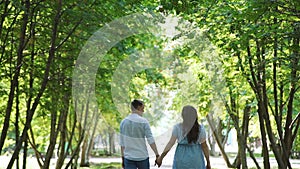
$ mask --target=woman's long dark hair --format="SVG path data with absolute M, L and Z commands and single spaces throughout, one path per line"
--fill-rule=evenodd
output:
M 182 111 L 183 125 L 184 134 L 188 133 L 187 134 L 188 143 L 195 143 L 198 141 L 199 131 L 199 126 L 200 126 L 198 122 L 197 112 L 195 108 L 192 106 L 187 105 L 189 106 L 184 106 Z
M 193 126 L 187 136 L 188 142 L 189 143 L 193 143 L 191 142 L 195 143 L 197 142 L 199 134 L 199 124 L 197 120 L 197 118 Z

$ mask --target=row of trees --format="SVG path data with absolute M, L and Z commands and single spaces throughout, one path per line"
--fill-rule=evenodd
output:
M 248 131 L 247 126 L 249 122 L 251 109 L 248 104 L 255 100 L 256 104 L 255 107 L 258 116 L 263 147 L 264 168 L 270 168 L 269 159 L 268 142 L 272 150 L 278 163 L 279 168 L 291 168 L 289 161 L 293 143 L 297 136 L 300 123 L 299 116 L 299 104 L 297 100 L 299 94 L 299 15 L 294 13 L 299 10 L 299 2 L 294 2 L 286 3 L 282 1 L 258 2 L 247 1 L 246 3 L 236 2 L 230 2 L 220 3 L 220 10 L 214 13 L 212 18 L 216 18 L 215 27 L 209 30 L 216 38 L 212 38 L 223 50 L 225 59 L 229 61 L 228 69 L 232 69 L 233 65 L 240 73 L 251 88 L 251 93 L 242 105 L 236 96 L 235 92 L 240 92 L 240 88 L 232 87 L 231 83 L 235 84 L 239 83 L 236 79 L 231 76 L 227 77 L 229 92 L 227 111 L 231 117 L 234 126 L 237 130 L 240 148 L 242 166 L 247 166 L 244 160 L 246 147 L 244 146 L 247 141 Z M 239 109 L 244 112 L 239 114 Z
M 81 48 L 90 35 L 105 23 L 110 21 L 116 17 L 124 15 L 126 4 L 118 4 L 114 2 L 96 2 L 53 1 L 47 1 L 40 0 L 32 1 L 28 0 L 20 1 L 13 1 L 5 0 L 0 3 L 1 9 L 0 33 L 1 45 L 0 67 L 1 75 L 1 125 L 0 152 L 3 154 L 12 148 L 13 152 L 7 168 L 12 168 L 14 163 L 19 169 L 19 156 L 22 149 L 23 155 L 23 168 L 26 168 L 26 160 L 28 148 L 33 149 L 36 157 L 41 168 L 49 168 L 50 162 L 57 144 L 59 150 L 56 168 L 62 168 L 66 156 L 71 153 L 71 158 L 65 167 L 67 168 L 71 165 L 75 166 L 79 155 L 81 143 L 86 141 L 92 133 L 84 132 L 83 128 L 79 122 L 73 107 L 73 101 L 71 100 L 72 72 L 75 61 Z M 119 13 L 114 13 L 114 10 L 119 11 Z
M 220 1 L 162 1 L 158 2 L 144 1 L 86 1 L 82 2 L 29 0 L 17 1 L 3 0 L 0 4 L 1 11 L 0 28 L 1 49 L 0 60 L 0 94 L 1 99 L 0 108 L 1 135 L 0 140 L 0 154 L 12 149 L 13 153 L 7 168 L 12 168 L 14 163 L 19 168 L 19 154 L 23 152 L 23 168 L 25 168 L 29 148 L 33 150 L 41 168 L 48 168 L 55 149 L 59 149 L 56 168 L 76 167 L 80 155 L 80 165 L 88 165 L 88 158 L 93 146 L 93 139 L 97 133 L 108 134 L 110 145 L 110 153 L 114 152 L 114 137 L 120 122 L 124 116 L 114 105 L 111 89 L 112 78 L 119 64 L 133 53 L 140 50 L 156 48 L 163 49 L 166 44 L 176 41 L 176 39 L 168 40 L 150 35 L 135 35 L 119 42 L 105 55 L 105 60 L 101 61 L 96 77 L 95 88 L 97 107 L 91 106 L 89 102 L 82 104 L 81 100 L 72 98 L 72 74 L 77 57 L 88 38 L 101 27 L 113 20 L 137 12 L 158 12 L 168 15 L 179 16 L 197 25 L 217 48 L 220 58 L 213 56 L 212 60 L 217 59 L 223 70 L 215 70 L 213 65 L 202 64 L 210 62 L 196 55 L 198 50 L 188 45 L 177 48 L 171 54 L 179 56 L 172 67 L 188 70 L 186 74 L 181 71 L 166 72 L 158 68 L 143 70 L 134 76 L 129 87 L 129 97 L 140 97 L 151 103 L 156 100 L 156 104 L 149 104 L 152 111 L 159 112 L 169 99 L 174 104 L 167 109 L 179 111 L 183 104 L 190 102 L 198 106 L 201 116 L 206 116 L 214 136 L 228 167 L 247 168 L 246 153 L 248 151 L 259 169 L 260 167 L 248 145 L 249 127 L 253 122 L 258 121 L 263 148 L 264 168 L 270 168 L 269 155 L 271 147 L 280 168 L 291 168 L 289 158 L 296 142 L 300 124 L 299 101 L 299 73 L 300 3 L 296 1 Z M 219 132 L 223 128 L 233 128 L 237 131 L 239 149 L 235 162 L 230 162 L 224 148 Z M 153 125 L 159 125 L 152 119 L 161 117 L 151 113 L 148 117 Z M 151 88 L 151 85 L 160 86 L 160 90 Z M 143 92 L 146 85 L 150 92 Z M 190 92 L 196 93 L 191 97 Z M 66 156 L 71 157 L 67 162 Z M 169 93 L 176 93 L 172 97 Z

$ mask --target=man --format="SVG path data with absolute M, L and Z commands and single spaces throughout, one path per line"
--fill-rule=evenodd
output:
M 120 127 L 120 140 L 122 159 L 122 167 L 125 169 L 149 169 L 150 167 L 149 161 L 149 157 L 146 144 L 146 139 L 151 148 L 154 152 L 157 159 L 159 156 L 157 149 L 150 127 L 148 120 L 143 117 L 142 116 L 144 112 L 144 103 L 139 100 L 133 100 L 131 103 L 131 107 L 132 113 L 122 120 Z

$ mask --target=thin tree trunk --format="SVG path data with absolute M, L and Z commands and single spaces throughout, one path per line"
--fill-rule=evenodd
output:
M 4 13 L 1 14 L 0 27 L 0 40 L 2 36 L 3 24 L 7 15 L 8 15 L 9 11 L 8 7 L 11 1 L 9 0 L 4 0 L 4 10 L 2 12 Z M 2 1 L 1 3 L 3 3 Z
M 298 113 L 293 121 L 290 126 L 292 126 L 289 128 L 294 128 L 294 132 L 292 136 L 292 141 L 293 143 L 295 139 L 296 139 L 299 127 L 300 127 L 300 112 L 298 112 Z
M 86 135 L 84 140 L 83 141 L 82 147 L 81 150 L 81 154 L 80 167 L 89 167 L 89 164 L 86 159 L 88 146 L 88 135 Z
M 299 67 L 299 51 L 297 50 L 293 50 L 291 56 L 292 54 L 290 61 L 291 59 L 291 71 L 290 75 L 291 81 L 290 85 L 289 98 L 288 96 L 289 99 L 287 107 L 287 112 L 285 126 L 284 128 L 285 132 L 284 137 L 285 147 L 286 152 L 283 153 L 285 161 L 287 162 L 286 164 L 290 169 L 291 167 L 289 161 L 289 156 L 290 156 L 293 143 L 293 133 L 292 135 L 293 126 L 291 126 L 293 120 L 292 118 L 294 109 L 293 107 L 295 94 L 296 92 L 296 84 L 298 83 L 299 79 L 297 74 Z M 299 39 L 298 37 L 294 37 L 293 40 L 293 45 L 295 49 L 297 47 L 299 50 Z M 295 34 L 296 32 L 298 30 L 295 30 Z
M 259 164 L 256 159 L 254 153 L 253 155 L 253 151 L 249 148 L 250 147 L 246 145 L 246 147 L 250 155 L 250 156 L 255 164 L 257 169 L 261 169 L 261 166 L 260 168 Z
M 17 82 L 16 91 L 16 109 L 15 124 L 15 133 L 16 145 L 18 144 L 19 140 L 19 115 L 20 115 L 19 104 L 20 103 L 19 100 L 19 94 L 20 96 L 19 89 L 19 85 Z M 17 157 L 16 162 L 16 169 L 19 169 L 19 157 Z
M 15 150 L 7 167 L 7 169 L 11 169 L 15 160 L 18 155 L 21 148 L 23 141 L 27 140 L 26 134 L 29 128 L 35 111 L 44 92 L 46 88 L 46 86 L 49 80 L 48 77 L 49 77 L 50 67 L 55 56 L 55 43 L 57 35 L 57 32 L 60 15 L 61 8 L 62 4 L 61 5 L 61 0 L 58 0 L 58 5 L 57 14 L 54 20 L 53 28 L 52 32 L 51 43 L 49 54 L 49 56 L 47 62 L 41 87 L 30 110 L 29 110 L 27 114 L 26 120 L 22 134 L 20 138 L 20 141 L 16 146 Z M 27 0 L 26 3 L 28 7 L 30 6 L 29 1 L 30 0 Z M 2 149 L 1 144 L 0 147 Z
M 263 119 L 261 110 L 260 106 L 257 107 L 259 107 L 258 111 L 260 127 L 261 132 L 262 144 L 262 155 L 264 160 L 263 162 L 264 164 L 264 168 L 269 169 L 270 169 L 269 156 L 267 140 L 265 128 L 264 119 Z
M 33 97 L 34 83 L 34 70 L 35 52 L 35 43 L 36 41 L 35 36 L 36 32 L 35 28 L 36 20 L 35 10 L 32 10 L 31 22 L 30 26 L 31 38 L 31 55 L 29 67 L 29 90 L 27 103 L 26 108 L 27 106 L 27 112 L 29 112 Z M 37 150 L 34 137 L 33 131 L 31 126 L 30 126 L 28 135 L 28 139 L 27 139 L 29 143 L 33 149 L 35 153 L 36 157 L 38 163 L 40 168 L 42 168 L 43 163 L 41 163 L 45 161 L 43 161 L 41 153 Z M 31 142 L 30 140 L 30 135 L 32 140 Z
M 233 122 L 234 128 L 235 128 L 237 132 L 238 144 L 238 152 L 235 160 L 232 166 L 239 168 L 242 164 L 242 168 L 248 169 L 247 168 L 246 153 L 245 149 L 246 141 L 246 137 L 245 132 L 247 131 L 248 127 L 247 123 L 245 121 L 249 122 L 249 117 L 245 116 L 247 114 L 244 112 L 243 122 L 242 127 L 240 127 L 239 122 L 239 115 L 237 101 L 235 97 L 233 97 L 233 95 L 232 90 L 229 90 L 230 100 L 230 107 L 229 105 L 225 99 L 223 99 L 223 101 L 225 104 L 226 109 L 231 118 Z M 245 106 L 245 110 L 248 109 L 249 109 L 250 112 L 250 108 L 246 107 Z
M 79 121 L 79 127 L 78 131 L 79 135 L 79 139 L 77 143 L 77 145 L 71 156 L 69 161 L 65 167 L 65 169 L 68 169 L 71 165 L 71 168 L 77 167 L 77 163 L 79 155 L 80 150 L 80 146 L 84 138 L 85 130 L 85 128 L 82 128 L 82 121 L 86 121 L 87 116 L 86 115 L 84 120 L 82 117 L 83 117 L 83 113 L 81 113 L 81 115 Z M 74 122 L 74 128 L 77 121 L 77 116 L 79 112 L 83 112 L 84 112 L 84 106 L 82 103 L 81 108 L 82 109 L 78 108 L 78 100 L 75 100 L 74 106 L 75 111 Z M 86 106 L 86 109 L 85 111 L 87 114 L 88 110 L 88 106 Z M 73 161 L 74 159 L 75 163 L 74 165 Z
M 21 30 L 20 37 L 19 45 L 17 53 L 17 63 L 13 78 L 11 82 L 10 90 L 8 100 L 7 106 L 5 112 L 5 117 L 3 127 L 1 131 L 0 144 L 0 154 L 1 154 L 4 144 L 7 134 L 9 126 L 10 121 L 10 117 L 12 110 L 13 102 L 15 94 L 15 90 L 16 86 L 18 83 L 18 79 L 19 77 L 22 64 L 23 56 L 23 52 L 25 43 L 26 33 L 26 29 L 28 22 L 29 13 L 30 7 L 30 1 L 28 0 L 26 0 L 25 4 L 25 8 Z
M 27 161 L 27 155 L 28 145 L 28 141 L 27 138 L 24 142 L 23 153 L 23 169 L 26 169 Z
M 231 168 L 234 167 L 230 162 L 230 161 L 223 147 L 222 146 L 222 142 L 219 137 L 216 130 L 216 126 L 213 121 L 213 118 L 211 116 L 213 115 L 209 114 L 206 117 L 206 118 L 213 133 L 213 135 L 220 149 L 222 155 L 224 159 L 227 166 L 227 167 Z
M 75 160 L 76 165 L 75 166 L 77 165 L 77 162 L 80 150 L 80 146 L 84 138 L 84 134 L 82 133 L 85 133 L 84 128 L 80 133 L 79 131 L 80 135 L 80 139 L 78 141 L 76 148 L 71 156 L 70 160 L 69 161 L 65 167 L 65 169 L 68 169 L 70 165 L 71 165 L 73 160 Z
M 240 140 L 239 149 L 241 153 L 241 157 L 240 155 L 242 167 L 243 169 L 247 169 L 248 168 L 247 163 L 246 149 L 247 143 L 248 132 L 248 128 L 250 117 L 250 112 L 251 108 L 250 106 L 246 104 L 245 109 L 244 107 L 244 112 L 242 126 L 242 130 Z
M 88 157 L 86 157 L 90 154 L 88 154 L 89 140 L 93 138 L 90 138 L 94 136 L 90 135 L 93 133 L 93 130 L 91 134 L 91 128 L 94 129 L 94 126 L 93 125 L 89 125 L 89 126 L 85 128 L 87 132 L 86 132 L 84 141 L 83 142 L 81 155 L 81 159 L 80 166 L 84 167 L 85 166 L 89 166 L 89 164 Z M 93 112 L 92 116 L 92 120 L 94 120 L 99 121 L 96 119 L 98 112 L 96 108 Z M 90 112 L 86 111 L 85 122 L 85 123 L 88 121 L 86 121 L 88 117 L 87 114 Z M 89 104 L 88 107 L 86 108 L 88 111 Z M 93 121 L 92 122 L 93 124 Z
M 72 125 L 71 123 L 70 126 L 72 126 L 72 131 L 71 129 L 70 137 L 68 141 L 68 145 L 66 149 L 66 152 L 63 158 L 65 159 L 68 153 L 71 148 L 72 143 L 74 135 L 75 135 L 75 130 L 77 122 L 77 117 L 75 113 L 74 117 L 74 121 Z M 71 158 L 69 162 L 70 163 L 73 159 Z M 72 121 L 70 118 L 70 122 Z M 76 105 L 75 106 L 76 108 Z
M 50 161 L 53 155 L 54 150 L 55 148 L 57 137 L 58 132 L 57 131 L 57 109 L 56 111 L 51 113 L 51 123 L 50 136 L 49 145 L 46 153 L 45 160 L 43 168 L 46 169 L 48 169 L 50 165 Z M 54 100 L 58 99 L 56 98 L 51 100 L 54 102 L 53 100 Z
M 37 150 L 35 141 L 33 131 L 31 126 L 29 130 L 32 141 L 30 141 L 30 137 L 28 135 L 28 141 L 31 146 L 33 149 L 35 153 L 38 164 L 40 168 L 42 168 L 44 163 L 43 156 L 38 150 Z
M 114 143 L 115 139 L 114 141 L 114 133 L 115 135 L 114 130 L 112 130 L 109 126 L 109 155 L 112 155 L 114 152 L 114 148 L 115 148 Z
M 99 121 L 98 117 L 99 119 L 98 109 L 95 110 L 96 114 L 95 118 L 93 118 L 94 122 L 92 134 L 90 138 L 90 141 L 88 145 L 87 158 L 88 163 L 89 161 L 89 157 L 93 148 L 94 144 L 94 139 L 96 131 L 96 129 Z
M 62 167 L 66 156 L 65 155 L 67 152 L 66 147 L 67 129 L 67 124 L 66 126 L 67 120 L 68 112 L 70 104 L 69 105 L 70 99 L 70 94 L 67 92 L 63 98 L 64 98 L 63 101 L 64 104 L 63 109 L 61 113 L 61 121 L 60 128 L 59 130 L 61 134 L 60 135 L 60 149 L 58 159 L 56 165 L 56 169 L 60 169 Z M 63 83 L 64 85 L 64 82 Z
M 286 146 L 287 142 L 285 142 L 283 138 L 282 121 L 282 108 L 280 108 L 279 105 L 283 108 L 282 103 L 279 104 L 278 98 L 278 94 L 277 89 L 278 88 L 277 81 L 277 69 L 278 63 L 277 65 L 278 53 L 277 55 L 278 47 L 278 43 L 277 32 L 275 32 L 274 44 L 274 48 L 273 71 L 273 88 L 274 92 L 273 93 L 275 112 L 273 113 L 276 123 L 278 133 L 280 142 L 282 146 L 281 147 L 281 158 L 283 159 L 287 159 L 288 158 L 286 150 Z M 278 21 L 277 22 L 277 18 L 274 18 L 274 24 L 277 25 Z M 283 89 L 279 89 L 282 95 L 283 93 Z M 282 96 L 279 98 L 280 102 L 282 102 Z M 285 160 L 282 161 L 285 163 Z M 277 7 L 276 8 L 277 10 Z
M 262 92 L 260 88 L 260 84 L 257 79 L 255 74 L 255 70 L 252 61 L 252 56 L 250 46 L 248 46 L 247 49 L 248 61 L 249 63 L 252 80 L 252 86 L 256 96 L 258 109 L 259 121 L 260 126 L 262 143 L 263 147 L 262 151 L 264 167 L 266 169 L 270 169 L 269 155 L 268 150 L 267 139 L 266 135 L 264 119 L 263 114 L 264 114 L 263 111 L 262 106 L 263 108 L 262 96 L 261 92 Z M 257 77 L 260 78 L 260 76 Z
M 214 156 L 218 156 L 217 155 L 215 148 L 216 141 L 215 141 L 214 137 L 209 137 L 208 140 L 210 147 L 210 155 Z M 208 131 L 208 135 L 211 136 L 212 135 L 211 130 L 209 127 Z
M 263 103 L 262 112 L 264 113 L 263 116 L 265 123 L 266 129 L 272 148 L 273 151 L 278 164 L 279 168 L 286 168 L 285 161 L 282 157 L 278 146 L 273 132 L 272 126 L 270 122 L 270 117 L 268 109 L 268 98 L 267 94 L 266 77 L 266 67 L 265 50 L 265 46 L 263 41 L 262 43 L 261 52 L 259 53 L 261 56 L 262 61 L 261 63 L 261 67 L 259 71 L 260 72 L 261 72 L 262 77 L 260 80 L 260 82 L 262 90 L 262 97 Z M 257 48 L 259 48 L 259 45 L 257 45 Z M 289 161 L 288 158 L 287 161 Z

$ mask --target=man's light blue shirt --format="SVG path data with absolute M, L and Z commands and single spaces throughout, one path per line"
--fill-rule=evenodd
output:
M 148 153 L 145 139 L 147 139 L 148 144 L 152 144 L 155 142 L 153 137 L 152 134 L 148 120 L 135 113 L 133 113 L 129 115 L 123 120 L 122 121 L 120 125 L 120 145 L 124 147 L 125 147 L 124 152 L 124 156 L 125 158 L 130 160 L 139 161 L 147 159 L 149 157 Z

